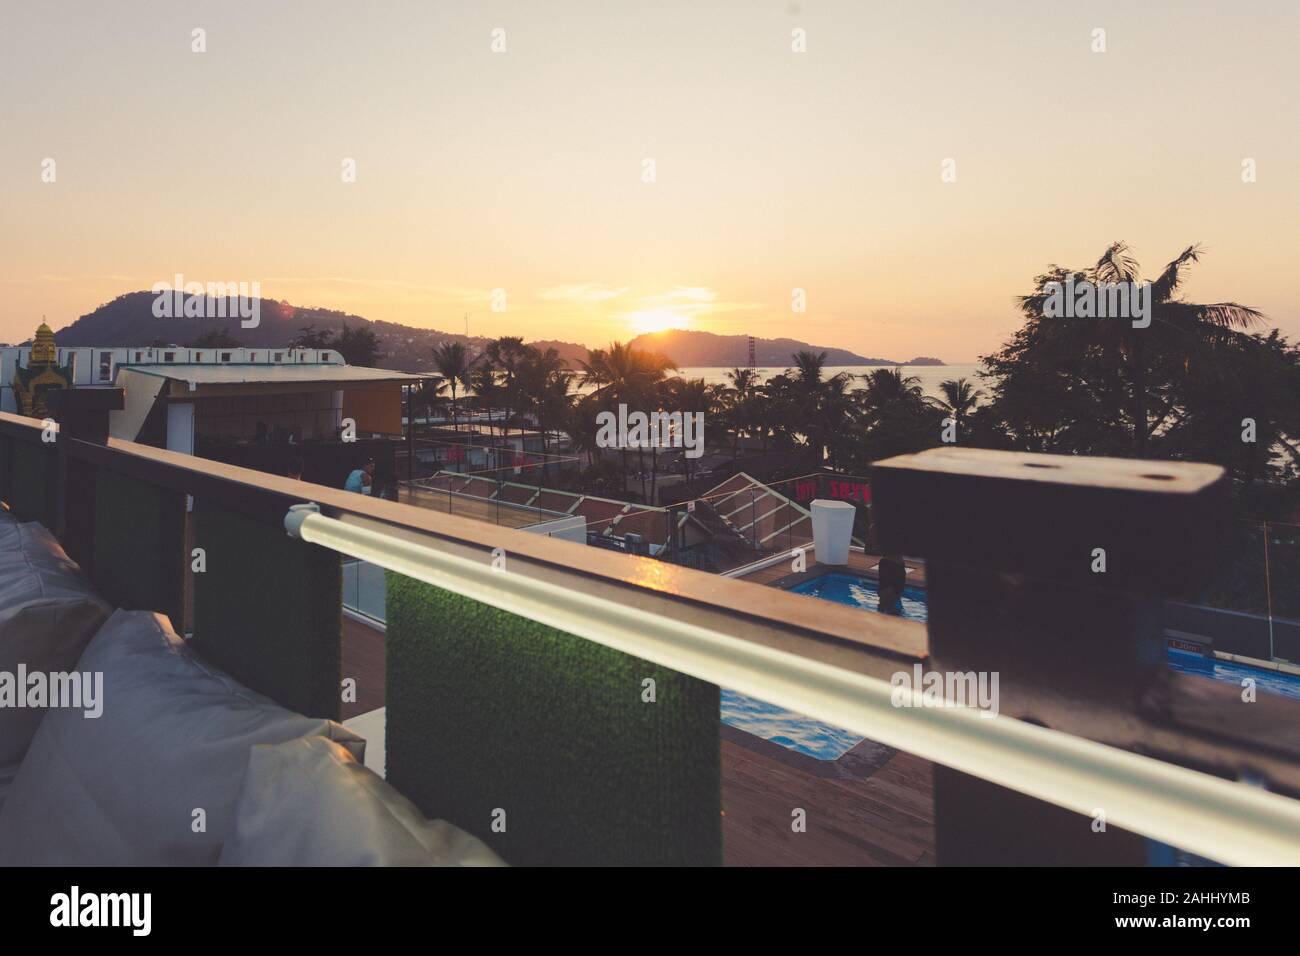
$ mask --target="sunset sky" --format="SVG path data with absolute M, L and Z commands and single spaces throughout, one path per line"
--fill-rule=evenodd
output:
M 193 281 L 260 281 L 264 296 L 425 327 L 484 334 L 566 339 L 594 346 L 666 325 L 803 340 L 901 360 L 922 353 L 958 363 L 993 350 L 1020 322 L 1012 303 L 1050 263 L 1087 265 L 1114 239 L 1127 239 L 1151 275 L 1192 241 L 1206 244 L 1186 292 L 1193 300 L 1235 300 L 1261 309 L 1290 336 L 1300 336 L 1296 256 L 1300 201 L 1300 2 L 907 2 L 751 0 L 635 3 L 606 0 L 295 2 L 0 2 L 0 341 L 26 339 L 44 314 L 56 330 L 109 299 L 181 273 Z M 806 289 L 807 313 L 791 312 L 793 288 Z M 191 52 L 193 28 L 206 29 L 206 53 Z M 1242 183 L 1244 158 L 1256 160 L 1258 182 Z M 1090 52 L 1096 27 L 1106 29 L 1106 53 Z M 955 159 L 957 182 L 941 181 L 941 162 Z M 356 159 L 356 183 L 341 181 L 344 159 Z M 491 290 L 505 290 L 506 312 L 492 312 Z M 806 31 L 806 53 L 791 51 L 794 29 Z M 56 182 L 41 182 L 44 159 L 55 159 Z M 492 52 L 494 28 L 503 28 L 506 52 Z M 643 182 L 645 160 L 654 160 L 655 182 Z

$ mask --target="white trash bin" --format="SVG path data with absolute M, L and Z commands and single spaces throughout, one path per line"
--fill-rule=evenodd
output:
M 856 508 L 848 502 L 817 499 L 811 503 L 815 556 L 817 563 L 829 565 L 844 565 L 848 563 L 849 551 Z

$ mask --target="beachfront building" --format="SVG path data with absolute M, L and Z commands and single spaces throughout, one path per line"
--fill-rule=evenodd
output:
M 73 347 L 56 345 L 51 331 L 43 323 L 30 345 L 0 346 L 0 411 L 17 412 L 17 407 L 10 386 L 20 374 L 18 370 L 32 366 L 33 362 L 54 364 L 65 370 L 71 387 L 112 387 L 118 367 L 150 365 L 291 365 L 346 364 L 343 355 L 332 349 L 250 348 L 243 347 L 195 348 L 176 346 L 85 346 Z
M 0 348 L 0 391 L 4 396 L 3 411 L 39 416 L 36 404 L 48 388 L 122 389 L 122 406 L 109 412 L 110 436 L 283 475 L 293 459 L 302 460 L 304 479 L 337 486 L 365 458 L 376 458 L 378 481 L 390 486 L 396 479 L 396 453 L 404 438 L 403 408 L 407 389 L 421 383 L 419 375 L 348 365 L 338 350 L 240 347 L 198 348 L 175 346 L 137 347 L 58 347 L 44 324 L 30 346 Z

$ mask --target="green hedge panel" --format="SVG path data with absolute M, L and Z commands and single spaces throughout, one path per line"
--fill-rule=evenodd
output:
M 430 816 L 448 819 L 486 841 L 512 864 L 719 864 L 721 859 L 719 687 L 390 572 L 387 576 L 386 758 L 388 779 Z M 641 701 L 644 678 L 656 680 L 656 703 Z M 493 832 L 493 813 L 505 810 L 505 833 Z
M 194 508 L 195 546 L 204 550 L 206 571 L 194 574 L 194 641 L 197 650 L 208 660 L 253 689 L 298 712 L 317 717 L 339 718 L 340 698 L 342 571 L 337 553 L 289 537 L 282 526 L 272 526 L 198 498 Z
M 185 546 L 186 495 L 100 468 L 95 475 L 95 521 L 92 564 L 94 583 L 107 600 L 121 608 L 157 611 L 167 615 L 178 632 L 183 632 L 185 571 L 188 561 Z

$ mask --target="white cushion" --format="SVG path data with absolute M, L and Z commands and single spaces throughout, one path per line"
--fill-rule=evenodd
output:
M 6 766 L 0 766 L 0 811 L 2 809 L 9 790 L 12 785 L 13 779 L 17 772 L 18 768 L 18 764 L 14 764 Z
M 275 745 L 254 747 L 246 773 L 233 828 L 221 854 L 220 865 L 245 866 L 501 866 L 505 864 L 483 842 L 444 820 L 427 820 L 414 805 L 335 742 L 318 736 Z
M 86 646 L 111 612 L 110 606 L 99 597 L 50 532 L 37 523 L 0 522 L 0 766 L 20 761 L 47 710 L 39 707 L 16 706 L 17 699 L 7 699 L 8 693 L 27 701 L 28 679 L 19 686 L 20 664 L 26 675 L 40 674 L 45 681 L 50 674 L 72 672 Z
M 103 714 L 93 720 L 74 710 L 51 710 L 42 722 L 0 812 L 0 865 L 215 865 L 230 827 L 251 749 L 258 745 L 280 743 L 311 735 L 334 737 L 364 756 L 364 741 L 332 721 L 301 716 L 246 688 L 198 658 L 170 628 L 166 617 L 151 612 L 119 610 L 104 624 L 80 660 L 78 670 L 103 674 Z

